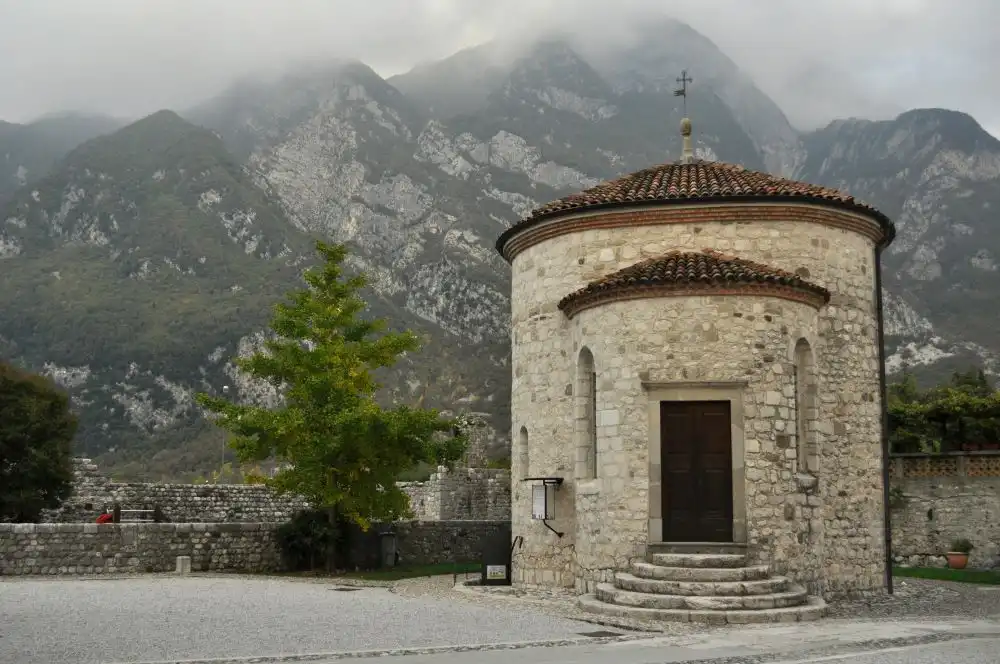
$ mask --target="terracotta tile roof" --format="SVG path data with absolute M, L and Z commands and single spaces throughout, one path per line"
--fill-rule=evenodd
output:
M 606 182 L 539 207 L 530 214 L 528 219 L 535 219 L 563 211 L 584 209 L 602 205 L 694 200 L 731 197 L 765 197 L 818 199 L 847 204 L 853 204 L 870 212 L 875 209 L 846 194 L 826 187 L 785 179 L 765 173 L 746 169 L 741 166 L 718 162 L 696 161 L 691 163 L 671 163 L 654 166 L 620 178 Z
M 558 305 L 561 310 L 577 309 L 581 303 L 622 291 L 633 291 L 654 288 L 668 291 L 673 289 L 686 291 L 702 289 L 711 290 L 721 289 L 728 290 L 745 286 L 769 287 L 797 291 L 810 298 L 829 302 L 830 294 L 827 289 L 807 281 L 795 274 L 759 263 L 723 254 L 710 249 L 699 252 L 687 252 L 673 251 L 658 257 L 647 259 L 596 280 L 562 299 Z
M 594 209 L 647 204 L 713 202 L 770 199 L 826 203 L 868 214 L 877 220 L 889 239 L 895 234 L 890 220 L 871 206 L 835 189 L 791 180 L 731 164 L 698 160 L 690 163 L 673 162 L 654 166 L 567 196 L 539 207 L 504 233 L 497 244 L 499 249 L 516 232 L 539 221 L 574 212 Z

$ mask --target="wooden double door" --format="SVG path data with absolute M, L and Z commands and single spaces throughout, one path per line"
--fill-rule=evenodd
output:
M 660 405 L 663 542 L 731 542 L 733 537 L 733 499 L 731 413 L 729 401 L 662 401 Z

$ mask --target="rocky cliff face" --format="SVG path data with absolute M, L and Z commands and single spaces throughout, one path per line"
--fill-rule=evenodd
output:
M 71 113 L 48 116 L 28 124 L 0 122 L 0 203 L 12 195 L 16 190 L 45 176 L 58 161 L 79 144 L 94 137 L 113 132 L 125 123 L 109 117 Z
M 259 344 L 271 303 L 296 282 L 313 236 L 349 243 L 354 267 L 370 274 L 372 311 L 424 335 L 426 346 L 386 378 L 386 397 L 490 415 L 494 453 L 507 436 L 509 272 L 492 247 L 497 235 L 537 205 L 623 173 L 678 158 L 680 99 L 672 94 L 682 67 L 696 78 L 689 100 L 698 154 L 844 188 L 896 217 L 900 236 L 886 258 L 887 320 L 892 370 L 910 362 L 938 372 L 953 362 L 995 358 L 1000 351 L 994 316 L 984 305 L 995 291 L 1000 235 L 992 226 L 1000 158 L 997 142 L 966 115 L 940 110 L 913 111 L 888 122 L 844 121 L 800 137 L 781 112 L 723 53 L 687 26 L 672 22 L 638 33 L 626 48 L 599 51 L 567 41 L 547 40 L 519 50 L 488 44 L 386 81 L 360 62 L 336 63 L 276 79 L 244 82 L 184 116 L 202 130 L 171 115 L 159 115 L 72 152 L 42 184 L 21 187 L 0 216 L 0 304 L 20 310 L 19 318 L 0 327 L 6 353 L 53 374 L 76 391 L 77 405 L 87 413 L 89 455 L 127 446 L 136 462 L 203 468 L 217 462 L 218 436 L 196 422 L 189 405 L 192 391 L 234 383 L 248 396 L 256 394 L 225 364 L 228 357 Z M 185 135 L 191 154 L 172 147 Z M 100 459 L 107 466 L 128 461 L 113 456 Z
M 179 424 L 198 419 L 191 400 L 195 390 L 218 388 L 232 368 L 226 364 L 242 336 L 266 325 L 269 304 L 298 282 L 302 262 L 311 253 L 307 237 L 289 224 L 278 206 L 251 182 L 217 137 L 166 110 L 74 149 L 49 175 L 18 190 L 0 213 L 0 310 L 14 313 L 0 318 L 0 352 L 51 375 L 72 391 L 73 402 L 82 414 L 81 451 L 103 453 L 119 448 L 152 451 L 144 442 Z
M 859 120 L 840 121 L 804 137 L 803 144 L 808 156 L 796 176 L 840 188 L 871 202 L 895 220 L 899 234 L 884 256 L 889 366 L 892 371 L 906 365 L 940 371 L 960 363 L 983 362 L 996 373 L 1000 368 L 996 361 L 1000 354 L 1000 314 L 993 304 L 1000 290 L 1000 231 L 994 211 L 1000 204 L 1000 143 L 967 114 L 939 109 L 921 109 L 905 113 L 891 121 L 875 122 Z

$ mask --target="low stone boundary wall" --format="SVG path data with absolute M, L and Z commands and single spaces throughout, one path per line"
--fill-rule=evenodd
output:
M 137 523 L 133 524 L 0 524 L 0 575 L 149 573 L 175 571 L 176 556 L 191 556 L 192 571 L 263 572 L 279 569 L 279 558 L 275 544 L 276 524 L 246 523 L 209 524 L 205 523 Z
M 277 494 L 265 486 L 232 484 L 168 484 L 112 481 L 101 474 L 90 459 L 74 459 L 74 494 L 58 509 L 45 512 L 43 521 L 51 523 L 70 523 L 93 522 L 104 507 L 117 503 L 126 509 L 152 509 L 158 506 L 169 521 L 177 523 L 237 523 L 283 522 L 289 520 L 297 511 L 308 507 L 307 501 L 298 496 Z
M 0 524 L 0 576 L 27 575 L 71 575 L 170 572 L 175 570 L 176 556 L 190 556 L 192 572 L 268 572 L 281 570 L 281 562 L 275 536 L 279 523 L 164 523 L 88 524 Z M 379 533 L 390 529 L 395 533 L 400 565 L 423 565 L 454 562 L 464 563 L 480 561 L 484 544 L 497 533 L 509 530 L 509 521 L 413 521 L 383 525 L 377 524 L 368 532 L 353 538 L 352 559 L 357 566 L 374 567 L 379 565 Z
M 480 561 L 485 543 L 498 534 L 510 531 L 510 520 L 453 520 L 449 521 L 410 521 L 393 523 L 389 526 L 376 523 L 367 533 L 356 532 L 352 534 L 350 559 L 352 564 L 362 567 L 378 567 L 380 547 L 380 533 L 390 529 L 395 533 L 400 566 L 427 565 L 446 563 L 467 563 Z
M 945 566 L 944 554 L 954 539 L 963 538 L 970 540 L 975 547 L 970 556 L 970 567 L 993 568 L 1000 566 L 1000 452 L 970 452 L 933 455 L 911 454 L 893 456 L 890 467 L 890 484 L 893 557 L 896 564 L 915 566 Z
M 152 509 L 159 507 L 167 521 L 178 523 L 286 522 L 298 511 L 309 507 L 307 501 L 296 495 L 279 494 L 264 486 L 236 484 L 196 484 L 116 482 L 103 475 L 90 459 L 78 458 L 74 460 L 74 487 L 72 495 L 57 509 L 44 511 L 42 521 L 46 523 L 70 523 L 93 522 L 104 508 L 117 503 L 124 509 Z M 450 469 L 442 466 L 425 482 L 398 482 L 398 486 L 410 496 L 410 505 L 416 520 L 500 520 L 510 518 L 511 473 L 505 469 L 473 468 L 461 467 Z

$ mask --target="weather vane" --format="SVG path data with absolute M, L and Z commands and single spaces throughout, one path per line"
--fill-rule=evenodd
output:
M 686 106 L 687 96 L 687 84 L 693 82 L 693 79 L 687 75 L 687 70 L 684 69 L 681 76 L 675 80 L 682 86 L 674 91 L 674 96 L 681 96 L 683 99 L 683 106 L 684 116 L 687 116 Z

